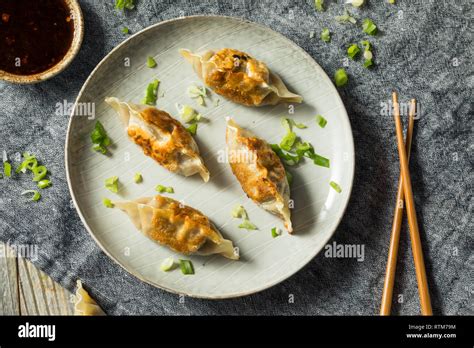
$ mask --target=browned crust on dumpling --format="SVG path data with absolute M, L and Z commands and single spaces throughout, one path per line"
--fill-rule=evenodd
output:
M 253 106 L 260 105 L 269 92 L 261 85 L 269 83 L 269 71 L 266 64 L 253 58 L 244 52 L 237 50 L 228 48 L 224 48 L 216 52 L 209 61 L 216 65 L 217 69 L 213 69 L 205 77 L 205 83 L 217 93 L 226 97 L 235 102 L 249 106 Z
M 148 237 L 160 243 L 168 246 L 176 251 L 184 254 L 188 254 L 196 252 L 208 238 L 218 245 L 223 239 L 212 226 L 208 218 L 199 211 L 193 208 L 186 206 L 175 200 L 170 198 L 157 195 L 155 199 L 159 208 L 154 210 L 152 221 L 153 228 L 149 231 Z
M 279 158 L 271 148 L 264 140 L 254 137 L 242 137 L 237 135 L 237 141 L 245 146 L 255 154 L 256 159 L 255 163 L 259 174 L 256 174 L 255 170 L 244 161 L 235 161 L 230 163 L 233 173 L 241 184 L 244 191 L 251 199 L 259 203 L 264 203 L 280 196 L 278 189 L 278 183 L 286 179 L 286 174 L 285 169 Z
M 164 111 L 153 108 L 148 108 L 140 112 L 141 117 L 147 122 L 155 126 L 161 130 L 168 139 L 163 143 L 154 141 L 154 138 L 147 132 L 136 126 L 132 125 L 128 127 L 127 132 L 130 138 L 143 149 L 144 154 L 151 157 L 164 167 L 173 172 L 178 170 L 180 151 L 183 148 L 190 157 L 199 156 L 192 148 L 191 145 L 193 141 L 191 136 L 187 130 L 176 120 Z

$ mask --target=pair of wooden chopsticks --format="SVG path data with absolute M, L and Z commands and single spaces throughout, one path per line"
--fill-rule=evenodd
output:
M 392 97 L 398 149 L 400 160 L 400 176 L 397 197 L 397 203 L 395 209 L 385 278 L 380 315 L 390 315 L 392 301 L 394 281 L 396 269 L 400 232 L 403 213 L 403 206 L 406 206 L 407 215 L 415 267 L 422 315 L 432 315 L 432 310 L 424 261 L 414 202 L 411 182 L 408 165 L 411 148 L 415 115 L 416 111 L 416 99 L 411 100 L 406 140 L 404 145 L 402 125 L 397 93 L 393 92 Z

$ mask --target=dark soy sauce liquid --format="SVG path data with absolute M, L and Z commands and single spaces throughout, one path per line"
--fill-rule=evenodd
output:
M 19 75 L 31 75 L 45 71 L 58 63 L 64 57 L 71 45 L 74 32 L 73 19 L 64 0 L 0 0 L 0 70 Z

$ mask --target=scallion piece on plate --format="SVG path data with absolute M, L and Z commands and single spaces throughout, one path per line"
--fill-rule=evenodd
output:
M 199 121 L 201 116 L 200 115 L 195 109 L 188 105 L 177 105 L 177 108 L 180 114 L 180 116 L 183 122 L 188 123 L 195 121 Z
M 248 220 L 247 219 L 243 219 L 245 220 L 240 224 L 239 223 L 238 228 L 249 230 L 256 230 L 258 229 L 257 226 Z
M 154 82 L 149 83 L 146 89 L 145 97 L 142 100 L 142 104 L 148 105 L 152 105 L 152 106 L 156 105 L 157 98 L 157 94 L 160 81 L 156 79 L 152 81 Z
M 376 35 L 377 31 L 377 27 L 373 21 L 371 19 L 367 18 L 363 20 L 362 27 L 363 31 L 369 35 Z
M 105 129 L 100 121 L 96 121 L 95 126 L 90 136 L 91 140 L 94 145 L 93 146 L 93 150 L 99 152 L 103 154 L 107 154 L 107 146 L 109 146 L 111 142 L 109 138 Z
M 312 157 L 313 163 L 319 166 L 320 166 L 328 168 L 330 167 L 330 161 L 329 159 L 317 154 L 314 154 Z
M 11 177 L 11 164 L 9 162 L 5 161 L 6 162 L 3 162 L 4 175 L 7 177 Z
M 137 172 L 136 174 L 135 172 L 134 178 L 135 179 L 133 179 L 136 184 L 137 182 L 137 184 L 142 182 L 143 180 L 143 178 L 141 173 Z
M 148 68 L 153 68 L 157 66 L 157 64 L 155 60 L 152 56 L 148 56 L 147 59 L 147 63 L 146 63 Z
M 280 232 L 279 229 L 278 229 L 275 227 L 274 226 L 271 230 L 272 237 L 275 238 L 279 236 L 280 236 Z
M 327 124 L 327 120 L 321 115 L 317 114 L 319 115 L 316 115 L 316 121 L 321 128 L 325 128 L 326 124 Z
M 34 190 L 26 190 L 21 193 L 21 195 L 24 195 L 32 193 L 33 195 L 31 199 L 33 201 L 37 201 L 41 198 L 41 194 L 38 191 Z
M 232 211 L 232 216 L 235 218 L 239 218 L 248 219 L 248 215 L 245 209 L 242 205 L 238 204 L 240 205 L 235 206 L 233 210 Z
M 346 85 L 348 81 L 348 76 L 346 72 L 343 68 L 336 70 L 334 77 L 336 86 L 339 87 Z
M 347 53 L 350 59 L 351 57 L 352 61 L 355 57 L 360 51 L 360 50 L 357 44 L 351 44 L 347 49 Z
M 190 275 L 194 274 L 194 270 L 192 262 L 189 260 L 184 260 L 180 259 L 179 261 L 181 272 L 185 275 Z
M 173 187 L 168 187 L 158 184 L 155 188 L 156 191 L 160 193 L 174 193 L 174 191 Z
M 119 179 L 117 176 L 113 176 L 111 177 L 106 179 L 105 182 L 105 187 L 110 191 L 114 193 L 117 193 L 119 188 Z
M 198 125 L 197 123 L 194 123 L 192 124 L 188 127 L 185 129 L 192 135 L 196 135 L 197 131 Z
M 341 193 L 342 191 L 341 187 L 335 182 L 334 181 L 330 181 L 329 185 L 333 188 L 336 192 Z
M 330 32 L 328 28 L 324 28 L 321 33 L 320 37 L 322 41 L 326 42 L 330 42 L 331 38 L 330 36 Z
M 52 185 L 50 181 L 51 180 L 43 179 L 45 180 L 40 180 L 37 185 L 39 189 L 44 189 Z
M 169 257 L 165 259 L 161 262 L 160 268 L 163 272 L 167 272 L 173 269 L 175 264 L 174 259 L 171 257 Z
M 113 208 L 114 206 L 114 205 L 111 200 L 107 198 L 103 198 L 103 205 L 107 208 Z

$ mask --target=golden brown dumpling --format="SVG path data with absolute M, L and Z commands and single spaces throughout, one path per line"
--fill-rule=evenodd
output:
M 234 174 L 240 183 L 245 193 L 255 202 L 264 209 L 280 217 L 284 222 L 286 228 L 290 233 L 293 231 L 292 226 L 289 207 L 290 191 L 285 169 L 279 158 L 267 143 L 263 140 L 257 137 L 251 132 L 242 128 L 233 120 L 229 119 L 227 125 L 226 138 L 228 158 L 231 167 Z
M 192 64 L 195 71 L 207 86 L 219 94 L 237 103 L 249 106 L 253 106 L 274 105 L 280 103 L 302 103 L 302 97 L 289 91 L 281 79 L 275 74 L 269 70 L 266 64 L 239 50 L 228 48 L 224 48 L 217 51 L 210 50 L 200 53 L 193 53 L 185 48 L 179 51 L 187 61 Z
M 167 113 L 154 107 L 123 102 L 114 97 L 108 97 L 105 100 L 120 116 L 126 128 L 127 133 L 131 140 L 133 141 L 143 149 L 144 154 L 151 157 L 161 165 L 170 171 L 176 173 L 186 176 L 190 176 L 199 173 L 202 178 L 206 183 L 209 179 L 209 172 L 199 154 L 199 150 L 195 141 L 191 135 L 180 122 L 173 118 Z
M 208 218 L 199 211 L 168 197 L 158 195 L 154 197 L 148 197 L 137 199 L 132 201 L 114 202 L 115 207 L 120 209 L 126 213 L 139 231 L 154 241 L 166 246 L 175 251 L 184 254 L 196 254 L 203 255 L 220 254 L 230 259 L 239 259 L 239 255 L 234 249 L 233 244 L 230 240 L 226 240 Z

